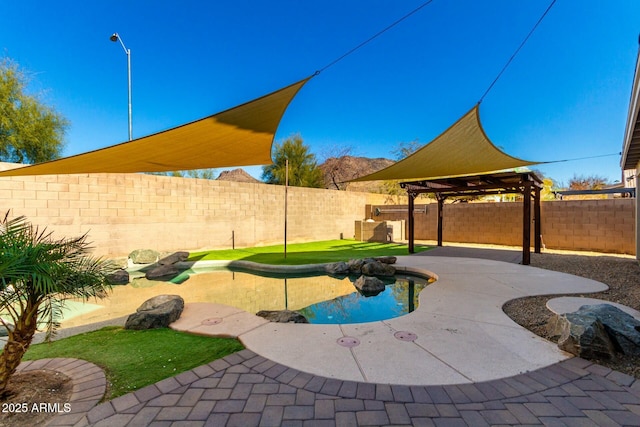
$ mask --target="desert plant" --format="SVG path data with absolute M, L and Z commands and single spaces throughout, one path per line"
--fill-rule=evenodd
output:
M 55 239 L 46 229 L 40 230 L 27 221 L 25 217 L 10 218 L 8 211 L 0 223 L 0 300 L 1 322 L 8 332 L 7 342 L 0 357 L 0 395 L 4 395 L 9 379 L 14 373 L 39 326 L 46 330 L 46 338 L 50 339 L 58 326 L 64 301 L 69 298 L 80 298 L 84 300 L 93 297 L 103 298 L 111 288 L 105 277 L 113 269 L 110 263 L 89 256 L 90 247 L 86 240 L 87 234 L 77 238 Z

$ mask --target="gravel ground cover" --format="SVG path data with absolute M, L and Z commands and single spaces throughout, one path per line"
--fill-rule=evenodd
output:
M 588 294 L 574 294 L 566 296 L 581 296 L 615 302 L 640 310 L 640 266 L 637 260 L 630 256 L 608 255 L 589 253 L 558 251 L 547 251 L 541 254 L 531 253 L 531 266 L 572 274 L 602 282 L 609 286 L 609 290 L 603 292 Z M 562 295 L 550 295 L 523 298 L 510 301 L 503 308 L 506 314 L 519 324 L 543 338 L 549 339 L 545 326 L 552 313 L 546 308 L 546 302 L 551 299 Z M 622 356 L 614 360 L 597 360 L 598 363 L 624 373 L 640 378 L 640 359 Z

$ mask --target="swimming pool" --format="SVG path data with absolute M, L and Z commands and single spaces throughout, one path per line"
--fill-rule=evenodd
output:
M 219 268 L 188 269 L 170 282 L 160 281 L 150 281 L 143 278 L 132 279 L 130 284 L 123 286 L 114 286 L 109 297 L 86 304 L 74 302 L 70 305 L 75 308 L 75 315 L 65 316 L 62 322 L 63 328 L 98 322 L 130 315 L 146 300 L 160 294 L 180 295 L 186 303 L 203 302 L 226 304 L 254 314 L 262 310 L 295 310 L 305 315 L 311 324 L 335 324 L 368 322 L 396 317 L 409 313 L 418 307 L 418 294 L 431 280 L 416 276 L 398 275 L 386 281 L 386 290 L 376 296 L 366 297 L 358 292 L 353 283 L 356 277 L 333 277 L 325 275 L 285 275 L 277 274 L 265 275 Z

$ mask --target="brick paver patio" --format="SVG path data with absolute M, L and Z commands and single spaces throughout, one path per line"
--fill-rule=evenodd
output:
M 301 372 L 273 362 L 248 350 L 239 352 L 97 406 L 85 413 L 76 413 L 56 417 L 50 425 L 101 426 L 383 426 L 387 425 L 454 426 L 523 425 L 609 426 L 640 425 L 640 382 L 631 377 L 579 358 L 570 359 L 543 369 L 504 379 L 472 384 L 436 386 L 402 386 L 352 382 L 325 378 Z

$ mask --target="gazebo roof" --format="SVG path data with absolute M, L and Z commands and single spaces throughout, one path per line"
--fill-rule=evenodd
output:
M 499 172 L 493 173 L 441 178 L 406 182 L 399 184 L 410 193 L 436 193 L 443 197 L 458 196 L 486 195 L 500 193 L 521 193 L 526 182 L 531 183 L 532 186 L 542 188 L 542 180 L 534 173 L 530 171 L 521 171 L 513 171 Z

